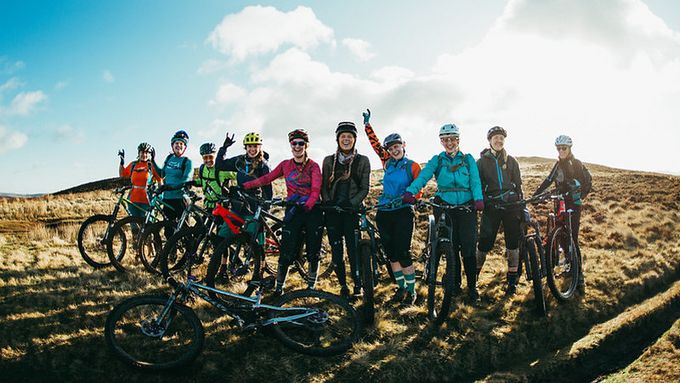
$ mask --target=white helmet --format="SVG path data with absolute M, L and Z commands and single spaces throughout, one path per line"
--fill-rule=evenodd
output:
M 459 129 L 455 124 L 451 123 L 452 124 L 446 124 L 441 127 L 439 131 L 439 137 L 451 135 L 458 137 L 459 137 L 460 133 Z
M 568 136 L 564 135 L 561 135 L 557 137 L 555 141 L 555 146 L 559 146 L 562 145 L 570 147 L 573 145 L 572 139 Z

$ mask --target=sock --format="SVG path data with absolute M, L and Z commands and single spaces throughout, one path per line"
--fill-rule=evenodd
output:
M 413 274 L 405 274 L 404 277 L 407 291 L 411 293 L 411 294 L 415 294 L 415 274 L 411 273 Z
M 394 272 L 394 277 L 397 284 L 399 288 L 403 288 L 402 289 L 406 287 L 406 283 L 404 275 L 402 271 L 400 270 Z

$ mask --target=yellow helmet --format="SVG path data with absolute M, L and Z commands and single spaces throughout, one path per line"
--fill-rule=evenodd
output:
M 243 141 L 243 145 L 260 145 L 262 144 L 262 140 L 259 134 L 259 133 L 252 132 L 245 135 Z

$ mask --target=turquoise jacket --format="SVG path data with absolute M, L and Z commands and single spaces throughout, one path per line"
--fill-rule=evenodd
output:
M 171 187 L 181 184 L 190 180 L 193 173 L 193 168 L 192 161 L 188 157 L 185 161 L 183 157 L 179 157 L 172 155 L 166 162 L 162 170 L 164 177 L 164 183 L 170 187 Z M 183 190 L 172 190 L 170 191 L 165 191 L 163 195 L 163 199 L 181 199 L 183 195 Z M 182 167 L 183 161 L 187 163 Z
M 440 197 L 449 204 L 458 205 L 467 203 L 473 200 L 483 200 L 481 185 L 477 164 L 472 155 L 463 153 L 458 151 L 454 158 L 444 152 L 434 156 L 428 162 L 417 177 L 406 190 L 414 195 L 418 193 L 434 175 L 436 179 L 438 189 L 435 195 Z

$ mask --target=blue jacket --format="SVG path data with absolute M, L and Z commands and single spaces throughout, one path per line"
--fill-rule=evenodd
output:
M 395 160 L 391 158 L 386 162 L 384 168 L 383 187 L 383 191 L 378 200 L 378 204 L 388 204 L 396 200 L 399 201 L 388 208 L 381 208 L 378 210 L 395 210 L 411 206 L 412 205 L 401 204 L 401 197 L 404 193 L 406 189 L 418 175 L 421 169 L 419 164 L 405 157 L 399 160 Z
M 184 160 L 184 157 L 179 157 L 172 155 L 166 162 L 162 170 L 162 174 L 164 175 L 164 183 L 170 187 L 171 187 L 181 184 L 190 180 L 193 173 L 193 167 L 192 162 L 188 157 L 186 160 L 186 165 L 182 169 L 182 164 Z M 163 192 L 163 199 L 181 199 L 184 191 L 180 190 L 171 190 Z
M 422 189 L 434 175 L 436 179 L 438 189 L 435 195 L 440 197 L 449 204 L 458 205 L 467 203 L 473 200 L 483 200 L 480 178 L 476 162 L 471 154 L 464 154 L 458 150 L 454 158 L 444 152 L 432 157 L 417 177 L 406 190 L 415 195 Z

